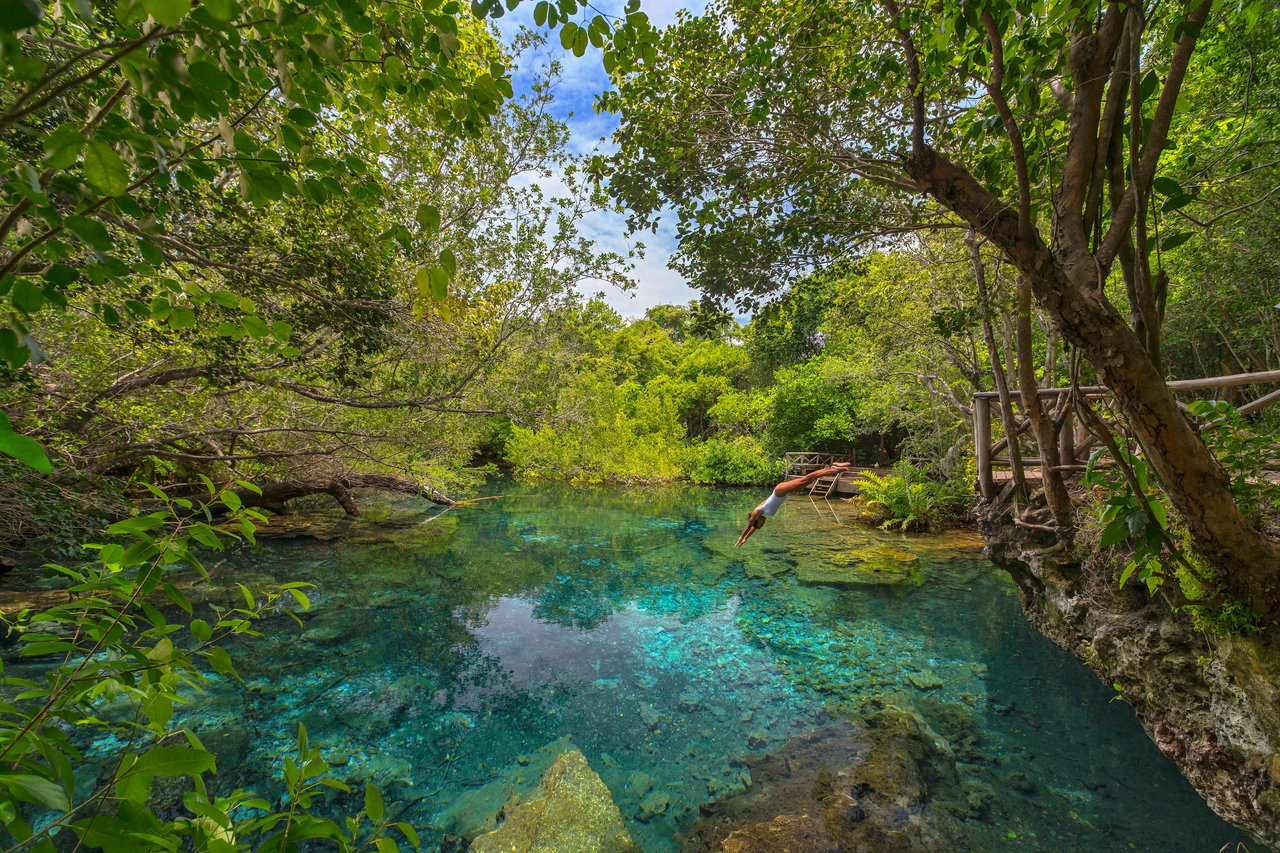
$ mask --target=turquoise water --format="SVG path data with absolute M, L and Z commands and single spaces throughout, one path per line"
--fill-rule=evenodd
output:
M 247 687 L 217 682 L 183 714 L 218 756 L 221 774 L 229 783 L 269 790 L 262 768 L 277 770 L 300 721 L 346 779 L 375 781 L 435 843 L 461 833 L 516 787 L 536 784 L 542 748 L 567 735 L 601 775 L 645 851 L 673 851 L 698 815 L 698 805 L 748 785 L 737 760 L 776 749 L 794 733 L 891 705 L 915 710 L 954 751 L 962 779 L 982 802 L 961 823 L 973 849 L 1033 851 L 1214 851 L 1242 836 L 1215 817 L 1141 731 L 1130 709 L 1077 663 L 1026 626 L 1009 579 L 983 559 L 972 536 L 900 536 L 853 526 L 828 504 L 797 497 L 739 552 L 732 547 L 745 512 L 760 497 L 753 492 L 708 489 L 580 490 L 497 485 L 504 496 L 444 513 L 407 503 L 382 507 L 363 521 L 317 515 L 309 537 L 272 540 L 217 567 L 216 577 L 257 586 L 300 579 L 316 583 L 303 629 L 283 616 L 265 626 L 267 635 L 231 649 Z M 636 770 L 671 798 L 668 810 L 639 821 Z

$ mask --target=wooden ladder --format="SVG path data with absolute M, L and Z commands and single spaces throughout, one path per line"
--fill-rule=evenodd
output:
M 826 498 L 829 498 L 836 489 L 842 474 L 837 474 L 832 476 L 825 476 L 816 480 L 811 487 L 810 495 Z

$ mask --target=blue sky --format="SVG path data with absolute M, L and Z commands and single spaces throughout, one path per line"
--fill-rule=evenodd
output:
M 554 115 L 567 123 L 571 134 L 569 146 L 572 154 L 585 156 L 611 150 L 607 138 L 617 124 L 614 115 L 598 115 L 593 108 L 594 97 L 611 86 L 602 66 L 600 52 L 591 48 L 580 58 L 561 48 L 558 36 L 551 33 L 546 45 L 517 57 L 518 67 L 512 81 L 517 96 L 528 91 L 535 74 L 552 61 L 559 60 L 564 70 L 555 89 Z M 666 264 L 675 247 L 674 226 L 668 218 L 660 225 L 657 234 L 647 232 L 634 237 L 646 246 L 645 256 L 634 260 L 637 288 L 629 294 L 604 285 L 586 286 L 582 290 L 592 293 L 602 289 L 609 304 L 625 316 L 638 316 L 653 305 L 686 303 L 698 295 Z M 607 213 L 590 214 L 580 225 L 581 231 L 603 251 L 626 252 L 629 247 L 624 216 Z M 698 13 L 704 6 L 703 0 L 643 0 L 642 9 L 659 28 L 672 22 L 678 9 L 685 8 Z M 549 31 L 535 26 L 532 18 L 535 2 L 528 0 L 496 22 L 500 32 L 508 42 L 522 25 L 545 34 Z M 606 0 L 591 7 L 607 16 L 620 14 L 626 0 Z M 555 194 L 555 186 L 543 186 L 548 194 Z

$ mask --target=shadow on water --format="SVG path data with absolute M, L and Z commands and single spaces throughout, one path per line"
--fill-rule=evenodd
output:
M 1008 579 L 984 560 L 972 536 L 904 537 L 841 524 L 839 515 L 797 499 L 739 552 L 731 547 L 754 493 L 707 489 L 579 490 L 522 487 L 495 483 L 507 497 L 460 508 L 425 523 L 421 506 L 394 503 L 380 508 L 381 525 L 317 516 L 312 532 L 335 539 L 276 539 L 220 568 L 219 580 L 307 580 L 318 584 L 302 630 L 282 617 L 261 637 L 232 650 L 247 686 L 217 683 L 184 712 L 236 783 L 264 789 L 271 783 L 253 774 L 278 765 L 301 721 L 342 776 L 377 782 L 434 841 L 469 829 L 516 788 L 536 784 L 541 748 L 568 735 L 608 786 L 645 851 L 673 851 L 706 802 L 744 788 L 740 759 L 774 750 L 793 735 L 843 715 L 859 716 L 893 705 L 916 710 L 954 754 L 972 806 L 961 822 L 973 850 L 1212 851 L 1241 836 L 1215 817 L 1142 733 L 1130 710 L 1081 666 L 1026 626 Z

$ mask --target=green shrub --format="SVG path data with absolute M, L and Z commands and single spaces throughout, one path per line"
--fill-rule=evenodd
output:
M 740 436 L 731 439 L 713 438 L 689 447 L 681 454 L 681 468 L 686 477 L 696 483 L 719 485 L 771 485 L 781 479 L 781 462 L 768 457 L 759 441 L 752 437 Z
M 896 528 L 903 531 L 934 529 L 948 523 L 959 521 L 965 514 L 973 501 L 972 492 L 965 480 L 936 481 L 929 478 L 925 471 L 907 462 L 899 462 L 890 475 L 879 475 L 869 472 L 862 474 L 860 481 L 862 502 L 867 511 L 884 528 Z

